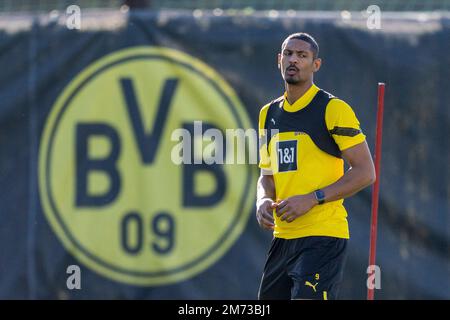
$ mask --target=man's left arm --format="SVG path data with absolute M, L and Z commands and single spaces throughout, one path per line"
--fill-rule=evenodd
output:
M 375 170 L 370 152 L 366 142 L 365 141 L 347 149 L 342 152 L 342 156 L 350 166 L 349 170 L 338 180 L 334 183 L 322 189 L 325 196 L 325 202 L 335 201 L 349 197 L 368 186 L 374 183 L 376 178 Z M 300 216 L 305 214 L 318 204 L 315 194 L 313 192 L 305 195 L 299 195 L 288 198 L 282 201 L 278 204 L 276 209 L 277 215 L 288 222 L 291 222 Z
M 338 180 L 330 185 L 322 189 L 325 196 L 325 202 L 335 201 L 349 197 L 368 186 L 374 183 L 376 178 L 375 170 L 370 152 L 366 142 L 365 141 L 343 151 L 342 156 L 350 166 L 349 170 Z M 314 192 L 304 195 L 299 195 L 288 198 L 278 203 L 276 210 L 278 216 L 284 221 L 291 222 L 300 216 L 305 214 L 318 204 L 315 194 Z
M 376 178 L 375 170 L 371 155 L 368 147 L 366 141 L 361 143 L 343 151 L 342 156 L 350 166 L 350 169 L 336 182 L 322 189 L 325 195 L 325 202 L 328 202 L 346 198 L 351 196 L 368 186 L 374 183 Z

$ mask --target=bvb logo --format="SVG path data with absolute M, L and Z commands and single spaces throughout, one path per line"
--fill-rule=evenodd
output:
M 162 285 L 183 280 L 202 272 L 224 255 L 244 229 L 251 208 L 255 172 L 249 165 L 221 165 L 217 164 L 177 165 L 171 161 L 171 134 L 177 127 L 193 131 L 194 121 L 201 120 L 205 128 L 229 129 L 251 127 L 244 109 L 231 87 L 212 69 L 194 58 L 175 50 L 153 47 L 135 47 L 108 55 L 87 68 L 72 81 L 57 100 L 47 120 L 42 137 L 39 158 L 39 186 L 41 200 L 47 219 L 67 250 L 84 264 L 103 275 L 118 281 L 139 285 Z

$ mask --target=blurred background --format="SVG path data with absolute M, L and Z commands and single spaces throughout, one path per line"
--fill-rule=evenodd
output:
M 375 299 L 450 299 L 450 147 L 449 75 L 450 67 L 450 1 L 268 0 L 128 0 L 69 1 L 47 0 L 0 0 L 0 299 L 255 299 L 271 235 L 256 225 L 254 203 L 258 172 L 257 164 L 174 164 L 173 149 L 179 141 L 172 133 L 179 128 L 190 134 L 196 133 L 196 121 L 203 121 L 200 131 L 256 128 L 260 107 L 283 93 L 283 83 L 276 64 L 276 55 L 284 38 L 294 32 L 308 32 L 318 40 L 323 66 L 314 78 L 317 85 L 349 103 L 357 114 L 370 147 L 374 152 L 377 82 L 386 82 L 377 257 L 381 273 L 381 288 L 375 291 Z M 351 236 L 340 299 L 365 299 L 369 247 L 371 187 L 346 200 Z M 200 140 L 200 149 L 184 150 L 192 160 L 213 144 Z M 79 280 L 69 266 L 77 266 L 81 274 Z M 258 148 L 248 139 L 249 152 Z

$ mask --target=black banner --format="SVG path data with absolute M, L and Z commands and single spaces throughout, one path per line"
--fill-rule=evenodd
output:
M 450 276 L 449 243 L 449 153 L 450 115 L 448 105 L 450 19 L 430 14 L 425 22 L 414 16 L 390 15 L 382 19 L 381 29 L 369 29 L 364 18 L 343 19 L 337 14 L 281 13 L 275 17 L 260 13 L 215 16 L 207 12 L 199 16 L 186 11 L 147 11 L 128 14 L 83 12 L 80 30 L 68 28 L 63 17 L 54 21 L 43 16 L 4 17 L 7 27 L 0 31 L 0 220 L 0 299 L 255 299 L 271 235 L 259 228 L 254 217 L 254 202 L 258 170 L 256 164 L 174 164 L 173 150 L 183 134 L 208 133 L 226 136 L 226 130 L 257 128 L 259 108 L 284 92 L 275 57 L 285 36 L 300 31 L 311 33 L 318 41 L 323 64 L 315 79 L 317 85 L 348 102 L 355 109 L 372 151 L 375 131 L 377 82 L 386 82 L 377 261 L 381 271 L 381 288 L 374 294 L 381 299 L 449 299 Z M 371 191 L 369 187 L 346 201 L 350 231 L 349 254 L 340 295 L 341 299 L 366 299 Z M 195 162 L 204 149 L 194 147 L 187 158 Z

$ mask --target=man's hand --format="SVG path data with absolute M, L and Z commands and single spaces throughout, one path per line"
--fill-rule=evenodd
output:
M 276 204 L 272 199 L 268 198 L 264 198 L 257 201 L 256 216 L 258 222 L 261 227 L 267 230 L 273 230 L 274 227 L 273 210 L 274 209 Z
M 311 194 L 293 196 L 281 201 L 275 205 L 277 217 L 281 217 L 280 220 L 285 221 L 289 223 L 293 221 L 297 218 L 305 214 L 311 210 L 316 204 L 317 206 L 317 201 L 313 193 L 309 193 Z

